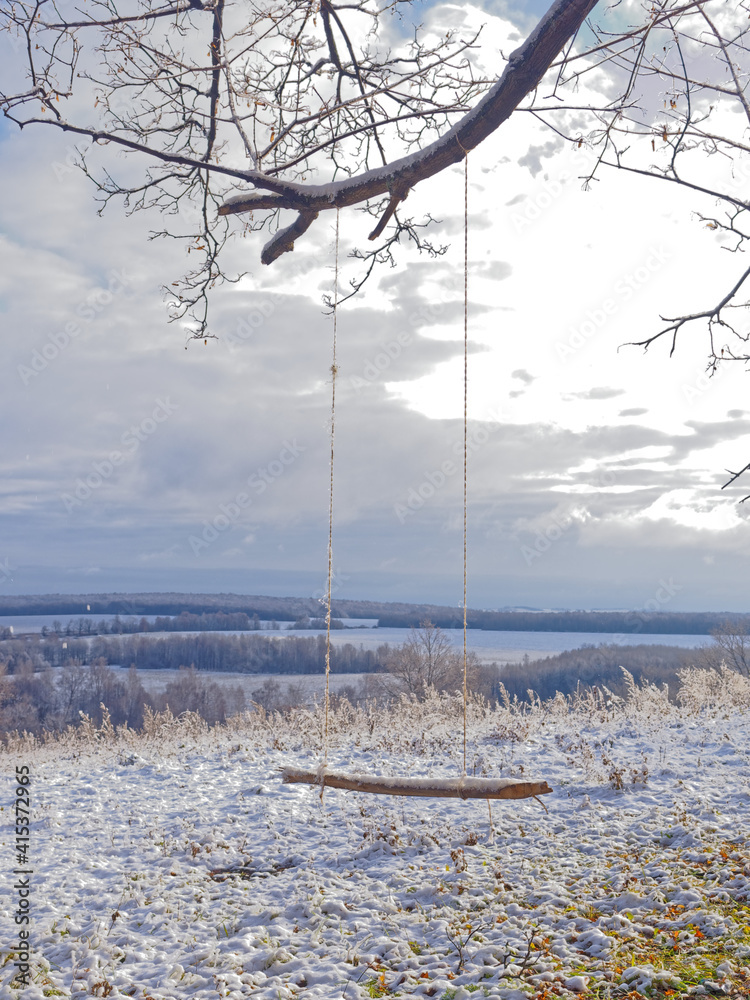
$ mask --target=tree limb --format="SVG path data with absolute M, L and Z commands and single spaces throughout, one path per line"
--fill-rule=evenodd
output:
M 268 265 L 282 254 L 293 250 L 295 241 L 299 236 L 303 235 L 318 216 L 318 211 L 302 211 L 291 225 L 279 231 L 275 235 L 264 247 L 261 254 L 261 262 Z
M 529 798 L 551 793 L 553 789 L 544 781 L 522 781 L 511 779 L 489 779 L 464 776 L 458 779 L 433 779 L 398 777 L 375 777 L 364 775 L 350 775 L 333 773 L 324 768 L 317 771 L 303 771 L 290 767 L 282 770 L 282 782 L 287 783 L 302 783 L 342 789 L 377 794 L 405 796 L 499 799 L 516 799 Z
M 406 198 L 408 191 L 401 193 L 394 192 L 391 197 L 384 213 L 376 226 L 368 236 L 368 240 L 372 241 L 378 238 L 382 233 L 395 212 L 400 202 Z
M 500 78 L 483 99 L 442 137 L 413 154 L 337 182 L 325 185 L 310 185 L 288 182 L 287 193 L 260 196 L 253 192 L 228 198 L 218 210 L 221 215 L 239 214 L 264 208 L 290 208 L 307 213 L 351 206 L 396 190 L 408 189 L 458 162 L 504 123 L 527 95 L 537 87 L 551 64 L 594 7 L 598 0 L 556 0 L 522 45 L 512 53 Z M 269 264 L 292 247 L 282 240 L 267 244 L 263 252 L 262 262 Z M 248 173 L 246 180 L 258 187 L 265 186 L 263 178 Z

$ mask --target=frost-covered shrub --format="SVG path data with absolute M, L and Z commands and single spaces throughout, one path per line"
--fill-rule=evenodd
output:
M 678 700 L 681 707 L 691 714 L 698 714 L 702 709 L 727 710 L 739 707 L 746 708 L 750 707 L 750 679 L 722 664 L 718 670 L 690 667 L 679 671 L 680 685 Z

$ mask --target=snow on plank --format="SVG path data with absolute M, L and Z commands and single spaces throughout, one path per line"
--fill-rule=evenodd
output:
M 523 799 L 551 793 L 553 789 L 544 781 L 520 781 L 512 779 L 490 779 L 465 776 L 455 779 L 446 779 L 380 776 L 336 773 L 323 768 L 313 771 L 306 771 L 288 767 L 282 770 L 281 774 L 283 783 L 303 783 L 375 794 L 472 799 Z

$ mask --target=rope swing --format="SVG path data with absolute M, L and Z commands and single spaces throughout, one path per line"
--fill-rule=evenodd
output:
M 335 416 L 337 365 L 337 331 L 339 248 L 339 210 L 337 207 L 335 230 L 335 256 L 333 310 L 333 321 L 331 375 L 330 457 L 328 539 L 327 556 L 326 622 L 325 689 L 325 705 L 323 767 L 327 765 L 330 695 L 331 628 L 332 614 L 333 544 L 334 465 L 335 451 Z
M 487 799 L 508 799 L 534 798 L 553 791 L 546 782 L 468 777 L 467 771 L 468 639 L 467 635 L 468 527 L 468 338 L 469 317 L 468 276 L 469 269 L 468 246 L 468 150 L 464 151 L 464 313 L 463 438 L 463 771 L 459 779 L 367 776 L 329 771 L 327 766 L 328 754 L 330 656 L 331 652 L 333 519 L 334 481 L 337 323 L 339 266 L 339 209 L 336 213 L 334 288 L 332 304 L 333 334 L 331 377 L 330 471 L 329 490 L 328 564 L 326 608 L 325 705 L 322 764 L 315 772 L 288 767 L 281 771 L 283 783 L 302 783 L 319 786 L 321 798 L 326 787 L 377 794 L 404 796 Z

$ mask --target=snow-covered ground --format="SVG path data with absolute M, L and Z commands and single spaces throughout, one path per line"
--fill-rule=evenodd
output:
M 0 998 L 66 996 L 165 998 L 357 998 L 387 996 L 547 998 L 580 995 L 599 997 L 750 995 L 750 680 L 692 672 L 675 707 L 656 689 L 632 689 L 627 704 L 608 704 L 606 694 L 531 709 L 470 707 L 467 773 L 548 780 L 555 792 L 541 801 L 494 802 L 491 819 L 485 802 L 369 796 L 281 783 L 276 769 L 291 763 L 314 769 L 321 761 L 321 716 L 304 708 L 283 719 L 251 714 L 210 732 L 195 718 L 151 720 L 143 734 L 86 728 L 43 745 L 20 741 L 1 754 L 6 777 L 1 836 L 5 873 L 1 903 Z M 386 774 L 460 776 L 462 767 L 461 706 L 454 698 L 435 696 L 423 705 L 337 709 L 330 717 L 329 767 Z M 15 766 L 31 769 L 31 985 L 15 980 L 18 942 L 12 814 Z
M 325 695 L 325 674 L 252 674 L 223 671 L 199 671 L 200 681 L 210 684 L 215 682 L 221 689 L 241 689 L 249 701 L 265 682 L 271 682 L 279 686 L 280 693 L 288 693 L 290 687 L 299 700 L 319 698 Z M 168 684 L 180 680 L 181 670 L 140 668 L 138 672 L 138 678 L 146 691 L 151 694 L 163 693 Z M 332 693 L 337 693 L 343 688 L 351 687 L 358 688 L 361 683 L 375 675 L 359 673 L 330 674 L 329 681 L 329 688 Z M 120 665 L 109 668 L 114 670 L 119 677 L 125 677 L 129 669 Z

